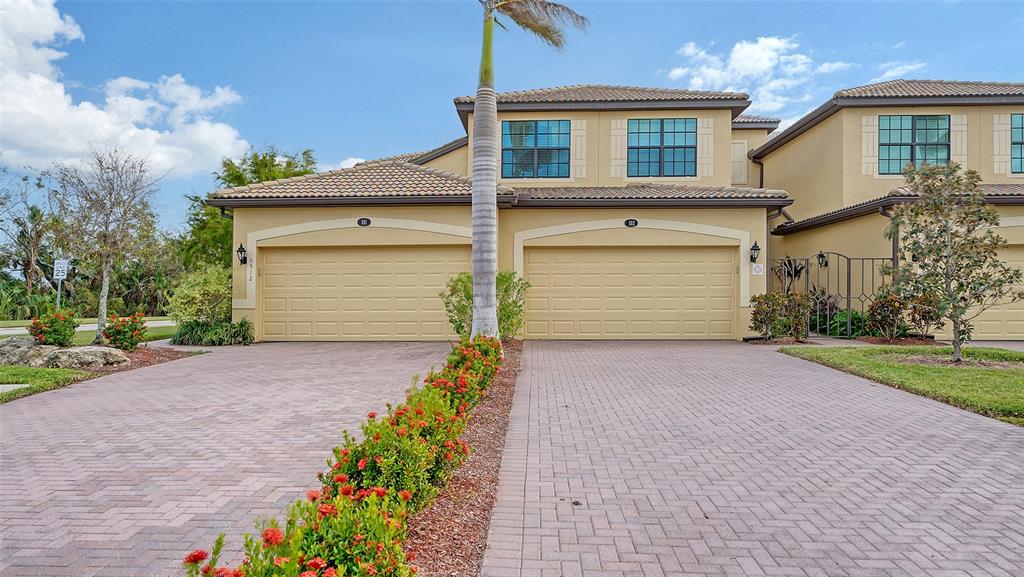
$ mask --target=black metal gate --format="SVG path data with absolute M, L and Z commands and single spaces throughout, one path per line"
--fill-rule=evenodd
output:
M 849 257 L 835 252 L 821 252 L 813 257 L 770 259 L 769 290 L 785 293 L 796 291 L 810 294 L 812 301 L 809 325 L 810 333 L 846 338 L 852 338 L 866 334 L 865 312 L 878 292 L 891 284 L 891 257 Z

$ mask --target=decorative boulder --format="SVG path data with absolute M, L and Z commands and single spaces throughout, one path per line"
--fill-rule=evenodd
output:
M 118 349 L 100 346 L 86 346 L 62 348 L 49 345 L 41 345 L 33 337 L 11 337 L 0 341 L 0 364 L 23 365 L 50 368 L 101 368 L 125 366 L 131 362 L 128 356 Z

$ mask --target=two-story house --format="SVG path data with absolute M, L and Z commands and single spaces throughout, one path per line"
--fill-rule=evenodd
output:
M 839 91 L 830 100 L 750 152 L 750 159 L 761 167 L 757 184 L 786 190 L 794 202 L 786 211 L 792 220 L 775 224 L 770 244 L 773 256 L 806 257 L 825 250 L 851 257 L 896 257 L 893 241 L 885 237 L 892 205 L 913 200 L 904 185 L 903 168 L 910 162 L 918 165 L 954 162 L 978 172 L 982 180 L 981 189 L 1000 212 L 999 232 L 1010 244 L 1000 255 L 1008 262 L 1024 269 L 1024 84 L 967 82 L 895 80 Z M 975 339 L 1024 339 L 1024 301 L 990 309 L 975 321 Z
M 907 162 L 959 162 L 982 173 L 987 191 L 1003 213 L 1002 234 L 1012 241 L 1006 258 L 1020 261 L 1024 242 L 1024 123 L 1024 85 L 895 81 L 844 91 L 787 129 L 773 135 L 779 120 L 741 114 L 751 104 L 745 93 L 587 85 L 502 93 L 497 98 L 501 141 L 498 200 L 499 270 L 515 270 L 530 282 L 524 337 L 604 339 L 740 338 L 748 334 L 749 298 L 768 289 L 769 257 L 811 256 L 823 250 L 858 256 L 891 256 L 891 243 L 884 238 L 885 208 L 906 200 L 899 172 Z M 454 105 L 467 135 L 433 150 L 362 163 L 352 168 L 218 191 L 208 202 L 229 211 L 234 221 L 234 243 L 243 251 L 234 269 L 234 317 L 252 319 L 261 340 L 392 340 L 445 339 L 451 336 L 438 296 L 450 276 L 470 269 L 470 187 L 473 98 L 459 97 Z M 1012 306 L 979 323 L 980 338 L 1024 338 L 1024 310 Z
M 498 94 L 498 113 L 502 136 L 498 192 L 499 270 L 515 270 L 529 281 L 525 338 L 741 338 L 747 331 L 750 295 L 766 291 L 765 266 L 769 215 L 792 202 L 782 190 L 749 187 L 758 174 L 745 153 L 764 141 L 779 121 L 740 115 L 751 104 L 746 94 L 604 86 L 576 86 Z M 235 245 L 245 248 L 245 263 L 235 266 L 234 315 L 254 320 L 259 340 L 445 339 L 451 336 L 438 296 L 450 276 L 470 269 L 470 181 L 473 98 L 455 98 L 455 108 L 468 135 L 431 151 L 364 163 L 352 168 L 219 191 L 208 202 L 232 211 Z

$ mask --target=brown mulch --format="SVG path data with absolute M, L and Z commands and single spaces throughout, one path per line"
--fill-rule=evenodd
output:
M 915 355 L 900 355 L 895 362 L 910 364 L 957 367 L 1011 368 L 1017 369 L 1024 368 L 1024 363 L 1019 362 L 994 360 L 974 358 L 963 358 L 960 363 L 956 363 L 950 358 L 945 356 Z
M 747 341 L 748 343 L 758 345 L 815 345 L 820 344 L 815 342 L 807 340 L 798 340 L 792 337 L 785 337 L 783 338 L 779 338 L 768 341 L 760 338 Z
M 406 551 L 415 553 L 415 565 L 419 566 L 418 577 L 475 577 L 479 575 L 485 549 L 491 514 L 496 498 L 500 467 L 516 380 L 519 373 L 523 343 L 517 340 L 505 340 L 503 344 L 505 360 L 497 378 L 488 390 L 487 395 L 475 409 L 462 437 L 472 447 L 472 453 L 429 507 L 410 518 L 409 537 L 405 545 Z
M 166 347 L 152 347 L 144 344 L 137 347 L 135 351 L 126 354 L 130 360 L 130 364 L 120 367 L 100 367 L 89 369 L 84 369 L 94 372 L 99 376 L 110 373 L 121 372 L 193 356 L 198 352 L 174 349 Z
M 920 337 L 906 337 L 894 339 L 888 339 L 883 337 L 873 336 L 866 336 L 862 337 L 858 337 L 857 340 L 868 343 L 878 345 L 909 346 L 945 346 L 944 343 L 937 342 L 933 339 Z

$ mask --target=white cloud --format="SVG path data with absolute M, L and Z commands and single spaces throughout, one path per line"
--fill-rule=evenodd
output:
M 818 74 L 827 74 L 845 70 L 850 68 L 854 65 L 848 62 L 840 61 L 835 61 L 833 62 L 825 62 L 819 65 L 815 70 Z
M 878 69 L 883 71 L 880 75 L 870 81 L 877 82 L 899 78 L 909 73 L 922 69 L 927 65 L 923 62 L 917 61 L 913 62 L 899 61 L 891 61 L 879 65 Z
M 359 163 L 365 162 L 365 159 L 356 157 L 348 157 L 335 164 L 322 164 L 318 166 L 318 171 L 327 171 L 345 168 L 350 168 Z
M 807 101 L 812 97 L 814 76 L 843 70 L 853 65 L 845 62 L 825 62 L 815 67 L 812 56 L 799 51 L 799 44 L 794 38 L 760 37 L 753 41 L 743 40 L 734 44 L 727 54 L 717 54 L 692 42 L 685 44 L 676 52 L 685 62 L 664 72 L 668 79 L 677 82 L 685 82 L 688 88 L 699 90 L 739 90 L 748 92 L 752 98 L 751 112 L 775 112 L 795 103 Z
M 104 102 L 74 101 L 56 63 L 67 54 L 57 48 L 86 37 L 69 15 L 62 15 L 51 0 L 25 0 L 0 4 L 0 88 L 0 164 L 43 167 L 53 162 L 74 162 L 84 157 L 92 146 L 114 144 L 149 158 L 154 171 L 184 176 L 216 170 L 222 157 L 238 157 L 248 150 L 249 145 L 231 125 L 210 119 L 210 115 L 241 100 L 240 95 L 229 87 L 217 86 L 210 92 L 189 84 L 181 74 L 163 76 L 153 82 L 127 77 L 115 78 L 104 84 Z
M 906 41 L 901 41 L 892 45 L 891 49 L 899 49 L 905 47 L 907 43 Z

